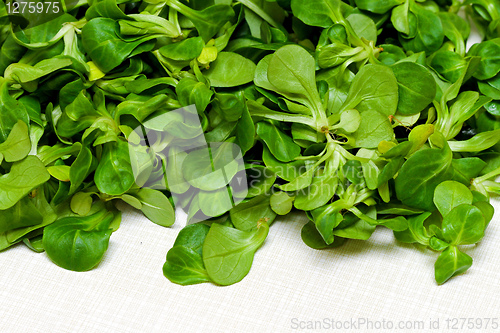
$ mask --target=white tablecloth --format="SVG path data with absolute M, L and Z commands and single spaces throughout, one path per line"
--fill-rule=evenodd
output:
M 0 254 L 0 332 L 115 332 L 261 332 L 366 331 L 368 327 L 375 331 L 400 332 L 399 326 L 403 324 L 407 331 L 432 332 L 500 332 L 500 326 L 495 330 L 495 323 L 500 324 L 500 206 L 498 200 L 495 204 L 498 210 L 482 242 L 466 251 L 474 260 L 474 264 L 466 274 L 454 278 L 442 286 L 436 286 L 433 275 L 433 266 L 438 254 L 432 251 L 418 249 L 412 245 L 397 244 L 390 230 L 379 227 L 369 241 L 350 241 L 340 248 L 319 251 L 308 248 L 300 239 L 300 231 L 307 218 L 300 213 L 277 220 L 272 226 L 267 240 L 257 252 L 250 274 L 240 283 L 226 287 L 219 287 L 208 283 L 185 287 L 173 284 L 161 275 L 165 256 L 185 222 L 179 220 L 172 228 L 164 228 L 150 222 L 139 213 L 126 206 L 121 228 L 112 235 L 108 252 L 95 270 L 82 273 L 67 271 L 53 264 L 45 254 L 37 254 L 20 244 Z M 461 328 L 461 318 L 474 319 L 474 329 Z M 489 329 L 477 330 L 480 322 L 485 326 L 488 320 Z

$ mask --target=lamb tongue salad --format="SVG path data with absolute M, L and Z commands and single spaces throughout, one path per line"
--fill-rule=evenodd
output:
M 263 244 L 276 217 L 301 209 L 309 218 L 300 235 L 305 244 L 315 249 L 337 248 L 350 239 L 367 240 L 379 225 L 393 230 L 397 242 L 414 243 L 438 252 L 434 275 L 438 285 L 470 268 L 472 261 L 464 246 L 479 243 L 494 213 L 488 197 L 500 191 L 495 179 L 500 171 L 500 4 L 494 0 L 353 0 L 204 0 L 84 1 L 73 3 L 70 10 L 28 27 L 12 18 L 11 7 L 1 2 L 0 73 L 0 250 L 22 242 L 34 251 L 46 253 L 54 263 L 69 270 L 85 271 L 96 267 L 107 249 L 110 237 L 119 227 L 122 214 L 114 207 L 120 200 L 142 211 L 147 218 L 163 227 L 174 224 L 174 204 L 188 213 L 188 225 L 181 231 L 167 255 L 163 273 L 172 282 L 184 285 L 206 282 L 228 285 L 238 282 L 249 272 L 255 251 Z M 471 25 L 456 13 L 463 9 L 485 38 L 465 51 Z M 196 138 L 210 144 L 209 154 L 182 150 L 182 142 Z M 130 144 L 138 141 L 136 127 L 158 136 L 148 147 Z M 248 176 L 248 190 L 239 192 L 229 185 L 243 171 Z M 234 165 L 226 147 L 236 147 L 242 162 Z M 228 171 L 222 178 L 209 175 L 219 162 Z M 174 112 L 184 107 L 191 121 Z M 36 13 L 24 15 L 34 20 Z

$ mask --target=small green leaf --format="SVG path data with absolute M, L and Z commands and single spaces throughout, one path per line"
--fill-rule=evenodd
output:
M 124 140 L 119 140 L 116 142 L 109 142 L 104 144 L 103 152 L 98 166 L 97 167 L 94 178 L 96 185 L 101 192 L 110 195 L 121 195 L 128 191 L 132 186 L 134 184 L 135 180 L 130 160 L 128 145 Z
M 449 245 L 448 243 L 434 236 L 432 236 L 429 240 L 429 247 L 432 249 L 436 251 L 442 251 L 446 249 Z
M 471 257 L 464 253 L 458 250 L 457 246 L 450 246 L 440 254 L 435 264 L 435 279 L 438 284 L 443 284 L 452 277 L 456 275 L 461 274 L 468 270 L 471 266 L 473 261 Z
M 473 196 L 470 190 L 464 185 L 455 181 L 445 181 L 437 186 L 434 192 L 434 198 L 433 200 L 440 213 L 445 216 L 453 209 L 459 205 L 464 204 L 472 204 Z
M 142 204 L 140 200 L 137 198 L 131 195 L 127 194 L 123 194 L 123 195 L 119 197 L 125 202 L 136 209 L 140 209 L 139 210 L 142 208 Z
M 406 115 L 418 113 L 425 109 L 434 99 L 436 94 L 436 84 L 432 75 L 428 69 L 418 64 L 410 62 L 402 62 L 392 65 L 391 67 L 398 82 L 398 93 L 399 97 L 398 108 L 397 108 L 400 113 Z
M 415 208 L 431 211 L 435 209 L 433 198 L 435 188 L 444 181 L 449 180 L 452 175 L 452 170 L 451 166 L 452 158 L 452 154 L 449 148 L 445 147 L 444 149 L 426 149 L 415 152 L 402 166 L 395 181 L 395 186 L 397 198 L 404 204 L 409 206 Z
M 28 127 L 24 121 L 19 120 L 12 128 L 6 140 L 2 143 L 0 143 L 0 163 L 3 159 L 8 162 L 13 162 L 21 160 L 27 156 L 31 149 L 31 143 L 30 138 L 28 132 Z
M 13 206 L 5 210 L 0 211 L 0 233 L 6 231 L 30 226 L 37 225 L 43 222 L 43 217 L 41 213 L 34 204 L 32 199 L 25 197 L 20 200 Z
M 369 110 L 376 111 L 385 116 L 393 115 L 396 111 L 398 103 L 398 83 L 391 69 L 382 65 L 367 65 L 362 67 L 355 77 L 349 89 L 348 96 L 342 107 L 342 110 L 355 109 L 362 113 Z M 364 115 L 362 115 L 362 124 L 363 120 Z
M 354 135 L 355 143 L 357 147 L 366 148 L 376 148 L 381 141 L 391 141 L 395 135 L 388 117 L 379 112 L 374 110 L 367 110 L 361 116 L 361 120 L 358 128 Z
M 444 216 L 442 226 L 443 238 L 454 245 L 461 245 L 474 244 L 480 240 L 484 236 L 485 220 L 481 211 L 475 206 L 468 204 L 460 204 L 452 209 L 448 214 Z
M 166 196 L 160 191 L 147 188 L 142 188 L 134 196 L 141 201 L 142 205 L 141 210 L 148 219 L 157 224 L 163 226 L 171 226 L 175 221 L 175 213 L 171 203 Z
M 205 191 L 213 191 L 226 186 L 240 170 L 241 172 L 243 168 L 239 147 L 229 142 L 225 142 L 219 145 L 212 144 L 210 148 L 203 148 L 192 151 L 185 158 L 182 163 L 182 169 L 185 180 L 190 184 L 195 187 Z
M 79 192 L 74 195 L 73 196 L 70 203 L 71 210 L 75 213 L 81 216 L 85 216 L 90 212 L 93 200 L 92 199 L 92 193 L 83 192 Z
M 198 194 L 199 198 L 199 206 L 203 213 L 209 217 L 214 217 L 219 216 L 225 213 L 230 210 L 233 206 L 232 197 L 231 199 L 230 193 L 227 187 L 223 187 L 219 189 L 214 191 L 202 191 Z
M 250 60 L 236 53 L 228 52 L 221 52 L 215 61 L 210 65 L 210 69 L 204 73 L 206 78 L 210 80 L 211 87 L 232 87 L 242 85 L 253 81 L 256 65 Z
M 245 231 L 248 231 L 256 228 L 260 220 L 264 219 L 269 226 L 274 220 L 277 214 L 271 209 L 270 202 L 270 197 L 265 195 L 260 195 L 238 205 L 229 211 L 232 222 L 237 229 Z
M 66 217 L 58 220 L 44 229 L 43 240 L 43 246 L 50 259 L 59 266 L 69 270 L 78 271 L 86 271 L 91 269 L 97 265 L 101 260 L 108 247 L 109 239 L 111 235 L 110 223 L 114 218 L 114 214 L 103 210 L 92 215 L 84 217 Z
M 339 237 L 335 237 L 334 241 L 329 244 L 325 243 L 324 239 L 318 231 L 314 222 L 310 221 L 306 224 L 305 224 L 301 230 L 301 237 L 304 243 L 308 246 L 314 249 L 319 249 L 332 248 L 340 246 L 344 244 L 346 239 Z
M 269 231 L 268 223 L 260 222 L 255 230 L 247 232 L 221 225 L 216 223 L 212 225 L 206 237 L 203 247 L 203 261 L 209 276 L 215 283 L 222 285 L 230 285 L 238 282 L 246 276 L 250 270 L 255 252 L 262 244 L 265 240 Z
M 270 200 L 270 205 L 272 210 L 276 213 L 280 215 L 285 215 L 289 213 L 293 207 L 293 205 L 294 197 L 289 196 L 286 192 L 279 191 L 272 194 Z
M 0 210 L 8 209 L 17 203 L 21 198 L 25 196 L 33 189 L 49 180 L 50 176 L 45 167 L 37 157 L 29 155 L 24 159 L 13 164 L 10 172 L 4 175 L 0 176 Z
M 171 282 L 183 285 L 189 285 L 211 281 L 205 269 L 201 255 L 193 250 L 187 247 L 180 245 L 178 245 L 173 247 L 168 251 L 165 263 L 163 267 L 163 273 Z
M 183 285 L 187 285 L 210 281 L 203 262 L 202 255 L 203 244 L 210 229 L 208 225 L 199 223 L 186 226 L 180 231 L 176 239 L 172 248 L 168 251 L 166 261 L 163 267 L 164 276 L 168 278 L 172 282 Z
M 291 138 L 279 129 L 274 125 L 270 123 L 266 122 L 258 122 L 257 125 L 256 131 L 259 136 L 266 144 L 266 145 L 275 158 L 282 162 L 289 162 L 299 156 L 301 150 L 299 146 L 293 142 L 292 138 Z
M 65 182 L 69 182 L 70 180 L 70 166 L 64 165 L 53 165 L 55 166 L 51 166 L 47 167 L 47 170 L 51 176 L 60 181 Z
M 183 246 L 189 248 L 202 255 L 202 250 L 203 244 L 208 233 L 210 229 L 208 225 L 201 223 L 194 224 L 188 225 L 181 230 L 177 236 L 173 246 Z

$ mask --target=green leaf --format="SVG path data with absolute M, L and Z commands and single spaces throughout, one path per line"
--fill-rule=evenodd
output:
M 446 79 L 451 82 L 455 82 L 459 79 L 461 75 L 467 68 L 467 63 L 462 56 L 454 52 L 450 51 L 438 51 L 434 53 L 430 63 L 430 67 L 431 67 Z
M 237 173 L 243 170 L 243 165 L 238 147 L 234 144 L 226 142 L 218 145 L 212 144 L 209 149 L 205 148 L 195 150 L 189 153 L 182 163 L 182 167 L 185 180 L 195 187 L 205 191 L 213 191 L 221 188 L 227 185 Z
M 246 276 L 250 270 L 255 252 L 262 244 L 265 240 L 269 231 L 269 226 L 264 222 L 260 222 L 256 229 L 252 231 L 243 231 L 214 223 L 211 227 L 206 237 L 203 247 L 203 261 L 209 276 L 214 282 L 220 285 L 230 285 L 238 282 Z
M 393 218 L 381 219 L 376 219 L 371 217 L 366 214 L 362 213 L 357 207 L 351 207 L 347 209 L 358 217 L 368 223 L 375 226 L 382 225 L 394 231 L 402 231 L 408 229 L 408 223 L 405 217 L 401 216 L 397 216 Z
M 55 165 L 47 167 L 47 170 L 51 176 L 58 180 L 62 182 L 67 182 L 70 180 L 69 175 L 70 170 L 70 166 L 69 166 L 62 164 L 60 165 Z
M 429 240 L 429 247 L 434 250 L 437 251 L 442 251 L 449 247 L 449 244 L 446 242 L 440 239 L 435 236 L 432 236 Z
M 43 235 L 39 235 L 29 239 L 31 238 L 25 238 L 24 237 L 23 242 L 28 248 L 37 253 L 41 253 L 45 251 L 43 247 L 42 236 Z
M 171 203 L 167 197 L 160 191 L 147 188 L 141 188 L 134 196 L 141 201 L 142 205 L 141 210 L 146 217 L 153 222 L 159 225 L 164 226 L 171 226 L 175 221 L 175 213 Z
M 355 0 L 356 5 L 361 9 L 369 11 L 378 14 L 383 14 L 387 12 L 394 7 L 404 2 L 403 0 L 379 0 L 375 1 L 371 0 Z
M 294 197 L 290 197 L 286 192 L 279 191 L 272 194 L 270 198 L 270 205 L 272 210 L 277 214 L 281 215 L 285 215 L 289 213 L 293 207 L 293 205 Z
M 146 51 L 146 48 L 140 49 L 140 45 L 155 37 L 154 35 L 140 38 L 125 39 L 121 36 L 117 22 L 113 19 L 98 17 L 91 20 L 85 24 L 82 30 L 82 44 L 94 64 L 98 66 L 100 70 L 106 73 L 119 66 L 126 59 L 131 56 L 134 52 Z M 154 44 L 151 44 L 150 50 Z
M 319 97 L 317 91 L 315 82 L 313 57 L 302 47 L 295 45 L 289 45 L 281 48 L 275 52 L 269 62 L 268 72 L 267 76 L 270 84 L 277 88 L 279 92 L 281 91 L 287 94 L 304 94 L 306 98 L 311 100 Z
M 340 114 L 340 122 L 332 127 L 332 129 L 338 128 L 342 130 L 343 132 L 348 133 L 353 133 L 359 128 L 361 120 L 361 117 L 358 111 L 354 109 L 349 109 L 351 110 L 346 110 Z
M 203 264 L 203 260 L 200 254 L 185 246 L 178 245 L 173 247 L 168 251 L 165 263 L 163 267 L 163 273 L 171 282 L 183 285 L 189 285 L 211 281 L 211 280 L 207 273 Z
M 92 196 L 92 193 L 84 192 L 79 192 L 74 195 L 73 196 L 70 203 L 70 207 L 73 212 L 81 216 L 85 216 L 90 212 L 93 200 L 91 194 Z
M 44 229 L 43 240 L 43 246 L 50 259 L 59 266 L 69 270 L 78 271 L 86 271 L 95 267 L 101 260 L 108 247 L 109 239 L 111 235 L 110 223 L 114 218 L 114 214 L 103 210 L 92 215 L 84 217 L 66 217 L 58 220 Z
M 461 178 L 465 179 L 465 183 L 470 183 L 472 178 L 478 177 L 487 164 L 479 158 L 475 157 L 463 157 L 465 158 L 455 159 L 452 161 L 452 165 L 456 174 L 459 174 Z
M 277 50 L 272 56 L 265 57 L 259 62 L 255 73 L 255 77 L 254 81 L 257 86 L 277 92 L 288 99 L 302 104 L 308 107 L 311 113 L 316 120 L 320 120 L 325 117 L 324 112 L 316 85 L 315 74 L 315 60 L 303 47 L 296 45 L 286 45 Z
M 173 246 L 183 246 L 188 248 L 192 250 L 201 255 L 204 241 L 210 229 L 208 225 L 201 223 L 194 224 L 188 225 L 181 230 L 177 236 Z
M 199 223 L 185 226 L 179 233 L 172 248 L 168 251 L 166 261 L 163 267 L 164 276 L 168 278 L 172 282 L 183 285 L 188 285 L 210 281 L 203 262 L 202 255 L 203 244 L 210 229 L 210 227 L 204 224 Z
M 408 39 L 401 34 L 399 40 L 405 50 L 416 52 L 415 53 L 424 51 L 429 54 L 437 50 L 443 44 L 444 36 L 443 27 L 440 19 L 438 15 L 432 11 L 425 9 L 422 5 L 411 2 L 410 6 L 410 10 L 415 16 L 415 24 L 416 26 L 415 35 Z
M 199 34 L 206 43 L 234 16 L 234 12 L 230 5 L 219 4 L 210 6 L 200 11 L 194 10 L 177 0 L 166 0 L 166 4 L 170 7 L 178 11 L 189 19 L 195 26 Z
M 171 147 L 168 152 L 168 159 L 167 166 L 165 172 L 167 178 L 169 191 L 176 194 L 180 194 L 184 193 L 189 190 L 190 186 L 189 183 L 184 180 L 182 170 L 182 165 L 187 155 L 187 153 L 183 151 L 176 147 Z
M 389 44 L 382 44 L 378 46 L 384 50 L 380 54 L 378 60 L 383 64 L 388 66 L 392 65 L 397 62 L 406 58 L 406 54 L 404 52 L 401 47 L 395 45 Z
M 381 185 L 388 182 L 389 181 L 395 176 L 404 162 L 404 158 L 402 157 L 397 157 L 392 159 L 387 163 L 379 174 L 378 177 L 378 184 Z
M 0 73 L 4 73 L 5 70 L 11 63 L 16 62 L 21 59 L 21 58 L 26 51 L 26 48 L 16 42 L 13 34 L 8 34 L 6 38 L 3 42 L 0 48 Z
M 292 12 L 296 17 L 308 25 L 326 28 L 332 25 L 332 23 L 337 23 L 333 21 L 339 16 L 342 2 L 337 0 L 312 0 L 308 1 L 296 0 L 292 0 L 291 3 Z
M 433 199 L 435 188 L 442 182 L 450 179 L 452 175 L 451 160 L 452 162 L 452 154 L 448 147 L 441 149 L 428 149 L 417 151 L 403 164 L 395 181 L 395 186 L 397 198 L 404 204 L 412 207 L 430 211 L 435 209 Z
M 246 196 L 248 198 L 257 196 L 263 194 L 268 194 L 276 180 L 276 176 L 274 172 L 267 168 L 263 166 L 259 165 L 251 165 L 253 167 L 247 168 L 246 172 L 248 181 L 248 192 Z
M 95 159 L 91 152 L 89 148 L 85 146 L 81 146 L 80 152 L 78 153 L 77 157 L 74 162 L 73 162 L 69 171 L 69 179 L 71 183 L 70 193 L 75 193 L 83 182 L 95 168 Z
M 237 229 L 244 231 L 248 231 L 254 229 L 258 226 L 260 220 L 265 220 L 266 224 L 270 225 L 274 220 L 277 214 L 271 209 L 270 202 L 270 197 L 265 195 L 261 195 L 241 203 L 230 210 L 230 217 L 232 222 Z
M 121 199 L 126 203 L 133 207 L 133 208 L 141 210 L 140 209 L 142 208 L 142 204 L 140 200 L 133 196 L 128 194 L 124 194 L 120 196 L 120 200 Z
M 485 222 L 485 228 L 487 227 L 489 223 L 492 219 L 495 211 L 494 208 L 489 202 L 485 201 L 478 201 L 473 203 L 473 205 L 480 209 L 480 210 L 483 215 Z
M 242 94 L 234 95 L 236 94 L 222 93 L 216 93 L 214 100 L 212 104 L 218 114 L 225 120 L 229 122 L 236 121 L 241 118 L 245 104 Z
M 123 11 L 118 7 L 116 0 L 103 0 L 105 1 L 93 2 L 85 14 L 85 18 L 89 21 L 94 18 L 99 17 L 104 17 L 111 18 L 116 20 L 121 19 L 128 19 L 127 15 L 125 15 Z
M 358 73 L 355 77 L 350 87 L 348 96 L 341 110 L 356 109 L 362 113 L 366 111 L 376 111 L 386 116 L 393 115 L 396 111 L 398 103 L 398 83 L 391 69 L 385 66 L 379 65 L 365 65 Z
M 461 274 L 468 270 L 472 264 L 472 258 L 466 254 L 458 250 L 457 246 L 450 246 L 440 254 L 435 264 L 435 279 L 438 284 L 443 284 L 452 277 L 456 275 Z
M 485 150 L 497 144 L 500 140 L 500 129 L 490 131 L 482 132 L 475 135 L 471 138 L 467 140 L 461 141 L 450 141 L 449 145 L 452 151 L 457 152 L 477 152 Z
M 397 109 L 399 113 L 406 115 L 418 113 L 425 109 L 434 99 L 436 94 L 436 83 L 431 73 L 425 67 L 415 63 L 409 62 L 401 62 L 395 64 L 391 67 L 398 82 L 398 92 L 399 100 Z
M 299 146 L 293 142 L 292 138 L 291 138 L 275 126 L 275 125 L 268 122 L 257 122 L 256 132 L 259 137 L 266 143 L 266 145 L 275 158 L 282 162 L 289 162 L 293 160 L 300 155 L 301 150 Z
M 218 54 L 217 59 L 210 65 L 210 69 L 204 72 L 205 77 L 210 81 L 211 86 L 216 87 L 233 87 L 242 85 L 253 81 L 256 65 L 250 60 L 236 53 L 228 52 L 222 52 Z
M 176 87 L 176 92 L 178 96 L 179 101 L 182 106 L 187 106 L 195 104 L 198 112 L 201 112 L 205 110 L 211 101 L 214 92 L 210 89 L 203 83 L 187 77 L 180 80 Z
M 245 153 L 253 147 L 255 140 L 255 128 L 253 120 L 250 115 L 247 105 L 245 103 L 240 120 L 238 122 L 236 128 L 236 142 L 240 148 L 243 154 Z
M 342 169 L 342 173 L 344 177 L 352 183 L 355 184 L 362 184 L 364 181 L 362 166 L 360 162 L 356 160 L 349 160 L 343 165 Z
M 323 239 L 324 242 L 329 245 L 333 243 L 335 239 L 333 233 L 334 228 L 340 224 L 343 219 L 343 215 L 339 211 L 350 206 L 343 201 L 339 200 L 330 204 L 316 209 L 311 212 L 317 230 Z
M 0 210 L 4 210 L 13 206 L 22 198 L 28 194 L 31 190 L 48 181 L 50 176 L 45 167 L 37 157 L 30 155 L 24 159 L 13 164 L 9 173 L 0 176 Z
M 388 117 L 375 110 L 368 110 L 361 114 L 361 120 L 357 131 L 354 133 L 355 145 L 361 148 L 376 148 L 381 141 L 392 141 L 394 134 L 393 129 Z
M 351 14 L 346 18 L 347 20 L 358 37 L 363 38 L 369 41 L 376 43 L 377 39 L 377 28 L 374 21 L 369 17 L 365 15 L 355 13 L 357 14 Z
M 442 226 L 442 235 L 446 241 L 454 245 L 465 245 L 474 244 L 481 240 L 484 235 L 485 223 L 484 217 L 480 209 L 475 206 L 468 204 L 460 204 L 452 209 L 448 214 L 444 216 Z
M 301 237 L 304 243 L 308 246 L 314 249 L 319 249 L 332 248 L 340 246 L 344 244 L 346 239 L 339 237 L 335 237 L 334 241 L 329 244 L 325 243 L 325 242 L 321 235 L 318 231 L 314 222 L 310 221 L 302 227 L 301 232 Z
M 42 223 L 20 228 L 13 229 L 3 233 L 0 233 L 0 249 L 4 249 L 22 240 L 25 236 L 42 228 L 52 223 L 57 219 L 57 215 L 51 205 L 47 202 L 44 191 L 43 190 L 37 191 L 37 193 L 31 201 L 39 212 L 43 217 Z M 22 214 L 25 214 L 27 211 L 23 208 Z M 31 224 L 31 222 L 24 220 L 23 223 L 28 222 Z
M 424 227 L 424 222 L 431 214 L 430 212 L 426 212 L 421 214 L 412 216 L 408 218 L 408 229 L 401 231 L 395 231 L 394 234 L 395 237 L 398 241 L 406 243 L 419 243 L 425 245 L 429 245 L 429 237 Z
M 462 204 L 472 204 L 473 196 L 470 190 L 464 185 L 455 181 L 445 181 L 440 184 L 435 188 L 433 201 L 438 209 L 442 216 L 446 216 L 452 210 L 456 207 Z
M 30 138 L 28 132 L 28 127 L 24 121 L 19 120 L 12 128 L 6 140 L 2 143 L 0 143 L 0 163 L 3 158 L 6 162 L 15 162 L 21 160 L 27 156 L 31 149 L 31 143 Z
M 7 209 L 0 211 L 0 233 L 19 228 L 27 227 L 39 224 L 43 222 L 43 217 L 40 212 L 34 204 L 32 199 L 25 197 L 20 200 L 13 206 Z
M 8 137 L 10 133 L 13 128 L 18 122 L 20 120 L 24 121 L 25 124 L 29 124 L 28 114 L 24 105 L 9 95 L 7 80 L 2 80 L 4 81 L 0 81 L 0 142 L 4 142 Z
M 46 59 L 39 62 L 36 65 L 32 66 L 31 65 L 18 63 L 10 65 L 5 71 L 5 77 L 11 78 L 17 82 L 22 84 L 34 81 L 58 70 L 65 67 L 72 65 L 72 61 L 67 58 L 53 58 L 51 59 Z M 28 89 L 27 85 L 26 87 Z
M 345 214 L 344 219 L 338 227 L 337 227 L 332 231 L 336 241 L 340 237 L 350 239 L 354 239 L 365 240 L 369 239 L 375 230 L 377 226 L 372 225 L 352 214 Z M 374 219 L 377 217 L 377 210 L 373 207 L 366 210 L 366 215 Z
M 310 185 L 306 188 L 299 190 L 296 195 L 294 203 L 295 208 L 306 211 L 313 210 L 326 204 L 333 198 L 338 183 L 338 179 L 336 175 L 329 174 L 325 172 L 323 174 L 314 176 Z
M 132 186 L 134 184 L 135 180 L 129 156 L 128 145 L 125 141 L 117 140 L 119 141 L 106 143 L 103 146 L 103 150 L 100 161 L 95 173 L 94 180 L 96 185 L 101 192 L 110 195 L 121 195 L 128 191 Z
M 304 161 L 300 160 L 284 163 L 276 159 L 267 147 L 264 147 L 263 152 L 262 159 L 268 169 L 275 173 L 279 177 L 287 181 L 291 181 L 299 176 L 305 169 L 305 165 Z
M 202 191 L 198 194 L 199 198 L 199 205 L 201 210 L 206 216 L 210 217 L 214 217 L 219 216 L 225 213 L 230 210 L 233 206 L 232 198 L 229 191 L 227 187 L 223 187 L 214 191 Z
M 489 79 L 495 76 L 500 70 L 500 39 L 496 37 L 496 39 L 485 41 L 476 44 L 471 47 L 467 55 L 470 56 L 478 56 L 482 58 L 477 69 L 474 73 L 474 77 L 480 80 L 484 80 Z

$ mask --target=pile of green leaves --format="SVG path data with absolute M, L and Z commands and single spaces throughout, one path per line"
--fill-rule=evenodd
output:
M 184 285 L 209 281 L 221 285 L 237 283 L 249 272 L 255 252 L 263 243 L 276 216 L 304 210 L 310 220 L 300 232 L 304 243 L 316 250 L 340 246 L 350 239 L 368 240 L 378 226 L 392 229 L 398 242 L 412 243 L 438 252 L 434 275 L 438 285 L 465 271 L 473 264 L 466 247 L 480 242 L 493 215 L 489 195 L 500 192 L 500 185 L 494 181 L 500 172 L 500 6 L 497 0 L 236 0 L 81 0 L 68 11 L 42 24 L 25 27 L 9 22 L 5 3 L 0 2 L 0 229 L 0 251 L 20 242 L 37 252 L 45 251 L 54 264 L 80 272 L 94 268 L 104 256 L 111 235 L 119 228 L 121 216 L 115 205 L 120 200 L 142 211 L 152 222 L 169 227 L 175 220 L 173 204 L 188 213 L 188 224 L 179 234 L 166 259 L 162 273 L 173 282 Z M 236 206 L 228 198 L 229 185 L 239 170 L 222 179 L 211 177 L 209 167 L 228 157 L 213 149 L 205 161 L 199 151 L 180 152 L 168 146 L 177 139 L 185 139 L 191 125 L 171 111 L 194 105 L 206 141 L 236 144 L 242 151 L 249 187 Z M 128 144 L 136 141 L 135 128 L 154 133 L 169 132 L 146 147 Z M 466 49 L 471 24 L 457 14 L 462 8 L 478 27 L 484 41 Z M 169 184 L 164 175 L 184 181 Z M 149 121 L 162 116 L 165 122 Z

